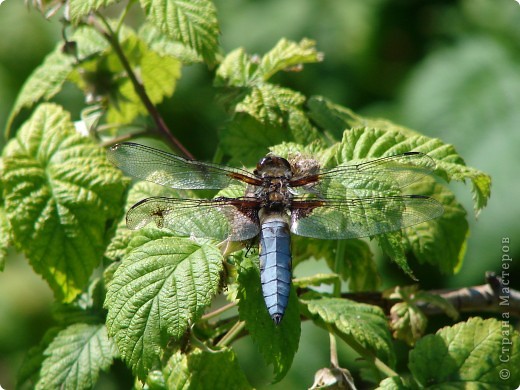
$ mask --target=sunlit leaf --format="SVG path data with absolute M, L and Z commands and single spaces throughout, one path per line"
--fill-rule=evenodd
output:
M 476 317 L 450 327 L 441 328 L 435 335 L 429 335 L 421 339 L 410 353 L 409 369 L 421 387 L 454 388 L 476 388 L 511 389 L 517 387 L 520 382 L 520 371 L 516 369 L 520 364 L 520 336 L 512 327 L 508 321 L 500 322 L 494 319 L 485 320 Z
M 181 0 L 140 0 L 141 5 L 147 14 L 148 20 L 162 31 L 177 40 L 193 49 L 202 56 L 209 65 L 213 65 L 217 62 L 217 58 L 219 54 L 219 44 L 218 40 L 220 31 L 216 14 L 216 9 L 212 1 L 208 0 L 195 0 L 191 1 Z
M 89 139 L 80 136 L 76 133 L 68 113 L 58 106 L 50 104 L 42 104 L 18 132 L 17 137 L 11 140 L 4 150 L 4 165 L 5 207 L 12 230 L 14 244 L 24 252 L 33 267 L 50 285 L 58 300 L 72 301 L 86 284 L 94 268 L 99 264 L 106 245 L 105 235 L 112 222 L 119 214 L 125 184 L 121 173 L 106 160 L 105 151 Z
M 74 68 L 77 60 L 74 56 L 70 55 L 64 54 L 62 48 L 63 44 L 61 41 L 54 50 L 48 55 L 40 66 L 35 69 L 26 81 L 18 94 L 17 99 L 11 111 L 6 128 L 6 133 L 9 137 L 10 128 L 15 118 L 23 108 L 27 108 L 31 107 L 40 100 L 48 100 L 60 92 L 64 83 Z M 78 59 L 82 59 L 104 50 L 108 47 L 108 43 L 102 38 L 100 34 L 90 28 L 78 28 L 70 40 L 76 42 Z
M 267 80 L 273 76 L 276 73 L 283 70 L 289 70 L 291 67 L 303 65 L 305 63 L 313 63 L 321 61 L 323 57 L 323 54 L 317 51 L 315 45 L 315 41 L 307 39 L 303 39 L 298 43 L 282 38 L 272 49 L 263 56 L 258 68 L 258 72 L 261 76 L 263 80 Z
M 237 112 L 247 113 L 262 123 L 282 123 L 285 114 L 303 104 L 305 99 L 303 95 L 295 91 L 266 83 L 253 87 L 240 103 L 236 105 L 235 110 Z
M 105 305 L 108 309 L 107 326 L 110 334 L 115 340 L 123 359 L 139 377 L 144 378 L 149 370 L 155 367 L 159 362 L 161 350 L 166 344 L 168 335 L 174 339 L 179 339 L 193 322 L 197 320 L 218 290 L 223 259 L 219 251 L 211 244 L 197 244 L 189 239 L 172 237 L 165 231 L 143 229 L 131 242 L 132 250 L 117 269 L 109 284 Z
M 180 42 L 175 40 L 168 36 L 161 33 L 160 30 L 150 23 L 144 23 L 138 31 L 138 35 L 148 46 L 151 50 L 162 56 L 166 56 L 173 57 L 180 60 L 184 64 L 189 64 L 203 61 L 202 57 L 198 55 L 196 51 Z

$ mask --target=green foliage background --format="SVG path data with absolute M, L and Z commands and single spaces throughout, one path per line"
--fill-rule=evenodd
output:
M 265 53 L 282 37 L 295 41 L 307 37 L 316 40 L 318 49 L 325 54 L 325 62 L 306 66 L 304 72 L 277 74 L 274 81 L 309 96 L 321 95 L 365 115 L 383 117 L 454 145 L 469 165 L 489 173 L 494 179 L 492 197 L 477 222 L 469 212 L 471 233 L 463 266 L 458 274 L 450 277 L 442 276 L 432 267 L 415 263 L 410 264 L 423 288 L 458 287 L 483 283 L 484 272 L 488 270 L 500 271 L 501 239 L 510 237 L 514 259 L 519 257 L 520 225 L 517 220 L 520 213 L 520 182 L 518 178 L 520 134 L 520 6 L 513 0 L 422 1 L 418 2 L 383 0 L 331 2 L 291 0 L 264 1 L 218 0 L 216 4 L 222 31 L 222 45 L 226 53 L 242 46 L 249 53 Z M 45 329 L 52 323 L 49 306 L 52 298 L 48 289 L 13 250 L 9 255 L 4 273 L 0 274 L 0 386 L 12 388 L 15 372 L 26 350 L 39 342 Z M 28 11 L 21 1 L 7 0 L 0 7 L 0 121 L 3 128 L 21 85 L 61 38 L 60 24 L 45 22 L 35 10 Z M 160 111 L 183 144 L 200 160 L 212 160 L 218 132 L 225 125 L 226 115 L 216 101 L 211 76 L 203 64 L 184 67 L 174 95 L 160 104 Z M 313 372 L 327 362 L 327 335 L 304 324 L 302 340 L 292 368 L 287 377 L 276 386 L 280 388 L 308 386 L 307 378 L 297 378 L 299 372 Z M 271 374 L 268 369 L 256 369 L 261 358 L 250 340 L 243 339 L 237 345 L 251 357 L 241 362 L 257 386 L 266 385 Z M 77 117 L 83 105 L 83 95 L 70 86 L 56 98 Z M 389 278 L 383 281 L 389 285 L 410 283 L 406 276 L 388 261 L 380 261 L 378 265 Z M 461 184 L 451 184 L 453 189 L 468 211 L 473 208 L 469 193 Z M 296 277 L 316 273 L 320 265 L 307 265 L 296 270 Z M 509 277 L 513 284 L 520 279 L 520 271 L 517 264 Z M 348 350 L 340 350 L 340 359 L 348 359 Z M 130 14 L 129 19 L 139 23 L 139 14 Z M 103 386 L 118 386 L 105 377 Z M 16 118 L 15 127 L 21 124 L 25 118 Z

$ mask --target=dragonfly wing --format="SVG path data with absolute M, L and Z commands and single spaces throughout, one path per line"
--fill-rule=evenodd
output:
M 247 171 L 239 169 L 225 167 L 220 165 L 201 162 L 187 159 L 143 145 L 128 142 L 115 145 L 108 150 L 108 159 L 127 174 L 134 177 L 176 189 L 222 189 L 239 180 L 249 184 L 258 184 L 258 179 Z
M 398 230 L 439 217 L 443 212 L 443 207 L 439 202 L 430 197 L 417 195 L 406 195 L 402 196 L 374 197 L 369 198 L 337 200 L 310 200 L 294 201 L 291 214 L 291 231 L 298 235 L 315 238 L 328 239 L 346 239 L 371 236 Z
M 184 199 L 161 197 L 151 197 L 137 203 L 127 212 L 127 227 L 133 230 L 142 228 L 153 222 L 160 228 L 166 227 L 176 235 L 183 236 L 193 236 L 203 238 L 214 238 L 220 240 L 242 241 L 255 237 L 260 231 L 256 209 L 257 201 L 246 199 L 215 199 L 211 200 L 201 199 Z
M 341 165 L 337 167 L 318 174 L 314 190 L 326 197 L 354 197 L 375 196 L 390 192 L 399 193 L 400 189 L 418 181 L 425 176 L 432 173 L 436 165 L 434 160 L 428 155 L 417 152 L 408 153 L 381 158 L 362 163 Z

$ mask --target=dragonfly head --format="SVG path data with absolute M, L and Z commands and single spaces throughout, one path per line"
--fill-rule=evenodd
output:
M 292 177 L 292 171 L 290 163 L 286 159 L 272 154 L 268 154 L 259 161 L 256 168 L 254 172 L 257 176 L 264 177 L 279 178 L 281 177 L 289 179 Z

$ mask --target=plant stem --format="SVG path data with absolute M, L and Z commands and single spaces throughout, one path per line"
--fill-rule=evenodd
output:
M 345 240 L 338 240 L 336 254 L 334 264 L 334 273 L 340 276 L 338 278 L 334 283 L 333 288 L 333 295 L 338 298 L 341 294 L 341 277 L 343 269 L 345 257 L 346 248 L 346 244 Z
M 399 375 L 382 361 L 374 355 L 350 335 L 342 333 L 340 336 L 345 342 L 368 362 L 372 364 L 382 373 L 388 377 Z
M 104 18 L 101 14 L 96 14 L 103 23 L 106 30 L 100 29 L 101 33 L 107 40 L 113 48 L 115 53 L 119 59 L 129 78 L 133 86 L 136 93 L 139 97 L 148 112 L 154 121 L 158 129 L 163 135 L 174 147 L 178 151 L 188 158 L 193 160 L 193 156 L 172 133 L 166 124 L 155 106 L 151 101 L 142 83 L 137 78 L 119 42 L 118 34 L 113 31 L 109 23 Z
M 336 368 L 340 367 L 339 366 L 337 351 L 337 346 L 336 339 L 334 333 L 330 330 L 329 330 L 330 350 L 330 358 L 331 366 Z
M 211 312 L 206 314 L 201 317 L 201 320 L 208 320 L 217 316 L 228 310 L 229 310 L 234 307 L 237 306 L 237 303 L 233 302 L 230 303 L 225 305 Z
M 243 321 L 238 321 L 223 337 L 216 345 L 221 347 L 229 345 L 238 334 L 243 330 L 245 326 L 245 322 Z

